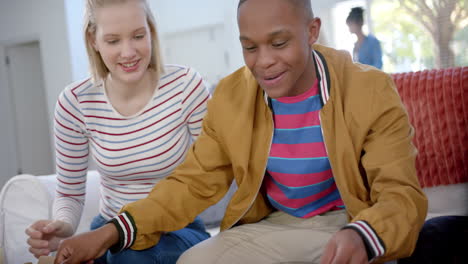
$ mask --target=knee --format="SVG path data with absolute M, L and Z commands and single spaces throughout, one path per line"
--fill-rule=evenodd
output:
M 215 263 L 215 259 L 209 257 L 213 255 L 208 252 L 207 252 L 201 247 L 194 246 L 183 253 L 179 258 L 177 262 L 177 264 L 186 264 L 201 263 L 210 264 Z
M 109 252 L 107 253 L 107 257 L 106 259 L 108 264 L 116 264 L 137 263 L 157 263 L 154 257 L 148 254 L 144 254 L 143 252 L 131 250 L 132 249 L 127 249 L 120 252 L 113 254 Z

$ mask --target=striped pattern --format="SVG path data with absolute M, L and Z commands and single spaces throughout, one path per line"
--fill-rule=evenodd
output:
M 76 228 L 80 218 L 84 202 L 88 160 L 91 155 L 97 164 L 101 179 L 100 214 L 107 219 L 113 218 L 124 204 L 144 198 L 158 181 L 168 175 L 183 161 L 186 151 L 200 133 L 202 119 L 206 111 L 206 105 L 209 95 L 199 74 L 192 69 L 169 64 L 165 69 L 165 75 L 161 77 L 159 85 L 150 101 L 140 112 L 130 117 L 121 116 L 108 101 L 103 84 L 93 84 L 89 79 L 71 85 L 62 92 L 57 103 L 55 115 L 56 159 L 58 180 L 57 195 L 54 205 L 54 218 L 69 222 Z
M 112 253 L 113 252 L 117 252 L 123 249 L 128 248 L 132 245 L 134 241 L 136 236 L 135 227 L 136 226 L 133 219 L 130 214 L 126 213 L 128 212 L 123 212 L 123 213 L 119 215 L 114 217 L 111 221 L 113 223 L 118 227 L 119 237 L 119 243 L 114 247 L 116 248 L 111 248 Z
M 354 230 L 360 234 L 363 240 L 366 245 L 369 261 L 370 262 L 381 256 L 385 255 L 385 246 L 382 240 L 378 236 L 371 226 L 367 222 L 363 221 L 356 221 L 345 226 L 343 229 L 350 228 Z M 316 71 L 317 79 L 319 83 L 319 92 L 322 101 L 322 105 L 326 104 L 330 97 L 330 79 L 328 69 L 326 62 L 323 57 L 320 53 L 314 50 L 313 55 Z
M 329 78 L 329 74 L 327 70 L 327 67 L 326 62 L 323 58 L 318 52 L 314 50 L 313 52 L 315 65 L 317 74 L 316 73 L 319 83 L 319 91 L 322 101 L 323 105 L 324 104 L 328 101 L 330 96 L 329 93 L 330 82 Z
M 265 178 L 265 184 L 269 201 L 276 208 L 294 216 L 306 218 L 332 210 L 343 208 L 343 203 L 335 183 L 323 140 L 319 116 L 322 105 L 317 81 L 310 90 L 299 96 L 276 99 L 271 100 L 274 114 L 275 126 L 273 141 L 267 166 L 269 176 Z
M 379 257 L 385 255 L 385 248 L 383 243 L 372 228 L 367 222 L 363 221 L 357 221 L 346 225 L 345 229 L 349 228 L 356 231 L 360 234 L 363 239 L 365 244 L 368 249 L 368 255 L 370 262 Z
M 360 224 L 351 223 L 342 228 L 352 228 L 361 235 L 368 249 L 368 255 L 370 260 L 373 260 L 377 257 L 385 254 L 385 246 L 382 241 L 368 223 L 364 221 L 358 221 Z M 322 105 L 326 104 L 330 97 L 330 80 L 327 63 L 324 59 L 322 54 L 314 50 L 313 53 L 313 57 L 316 70 L 318 85 L 318 90 Z M 312 185 L 314 183 L 312 176 L 323 179 L 332 177 L 332 173 L 331 169 L 320 172 L 327 175 L 313 174 L 298 174 L 288 173 L 287 178 L 285 174 L 277 173 L 283 180 L 279 183 L 292 187 L 300 187 L 300 184 Z M 298 147 L 294 150 L 301 153 L 315 146 L 309 145 L 310 146 Z M 270 99 L 265 92 L 265 102 L 271 106 Z M 309 115 L 306 122 L 308 126 L 313 126 L 307 122 L 314 122 Z M 287 126 L 290 121 L 288 120 L 281 123 Z M 377 241 L 372 248 L 371 241 Z M 268 181 L 271 176 L 265 178 L 265 182 Z M 376 249 L 381 249 L 382 255 L 377 255 L 381 253 Z M 277 124 L 279 122 L 275 120 Z M 357 228 L 359 226 L 362 228 Z

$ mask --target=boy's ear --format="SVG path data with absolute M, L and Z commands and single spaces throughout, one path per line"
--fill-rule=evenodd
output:
M 321 25 L 321 21 L 319 17 L 318 19 L 317 17 L 310 20 L 308 25 L 309 37 L 309 45 L 312 45 L 318 40 L 320 32 Z

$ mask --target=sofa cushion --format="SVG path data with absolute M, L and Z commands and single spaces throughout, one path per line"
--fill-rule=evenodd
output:
M 403 102 L 407 108 L 411 123 L 415 128 L 414 144 L 420 150 L 416 160 L 418 176 L 422 186 L 427 187 L 468 182 L 468 94 L 468 67 L 455 68 L 395 74 L 392 75 Z

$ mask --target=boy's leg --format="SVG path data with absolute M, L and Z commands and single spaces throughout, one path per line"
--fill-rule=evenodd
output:
M 205 241 L 193 247 L 182 255 L 179 259 L 178 263 L 184 264 L 189 263 L 205 263 L 209 264 L 218 263 L 239 263 L 243 264 L 252 263 L 318 263 L 324 248 L 331 236 L 347 223 L 347 216 L 345 210 L 340 210 L 313 217 L 308 219 L 303 219 L 294 217 L 282 212 L 275 212 L 263 220 L 257 223 L 238 226 L 222 232 L 216 236 Z

